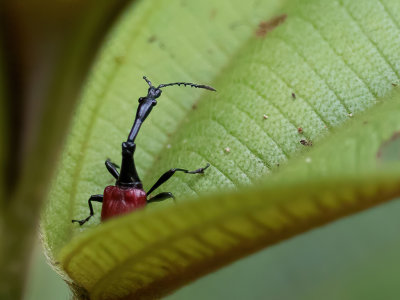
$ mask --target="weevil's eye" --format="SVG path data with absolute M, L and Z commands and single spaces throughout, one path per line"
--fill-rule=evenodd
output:
M 139 103 L 143 102 L 145 98 L 146 97 L 140 97 L 138 100 Z

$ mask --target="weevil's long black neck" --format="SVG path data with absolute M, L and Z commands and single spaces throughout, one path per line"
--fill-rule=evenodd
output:
M 135 140 L 142 124 L 150 113 L 152 109 L 157 103 L 156 98 L 160 97 L 161 93 L 161 88 L 169 86 L 178 85 L 191 86 L 191 87 L 207 89 L 208 90 L 215 91 L 215 89 L 209 86 L 196 84 L 192 83 L 178 82 L 166 84 L 162 84 L 155 88 L 146 77 L 143 77 L 149 86 L 148 93 L 146 97 L 139 98 L 139 104 L 136 115 L 135 120 L 126 142 L 122 143 L 122 160 L 120 174 L 116 185 L 122 186 L 142 188 L 142 184 L 137 173 L 133 157 L 136 147 Z
M 127 142 L 134 142 L 142 124 L 147 117 L 150 113 L 152 109 L 157 103 L 155 99 L 146 97 L 141 101 L 138 107 L 135 120 L 131 130 L 128 137 Z
M 132 187 L 142 188 L 142 184 L 138 175 L 135 165 L 133 156 L 136 148 L 136 144 L 132 142 L 127 141 L 127 142 L 122 143 L 122 157 L 121 168 L 119 176 L 116 184 L 119 186 Z
M 122 157 L 121 168 L 119 177 L 117 181 L 117 185 L 122 186 L 142 188 L 142 184 L 139 177 L 135 166 L 134 159 L 134 153 L 136 148 L 136 144 L 134 142 L 142 124 L 156 104 L 156 100 L 152 98 L 147 97 L 142 99 L 139 104 L 135 120 L 126 142 L 122 143 Z

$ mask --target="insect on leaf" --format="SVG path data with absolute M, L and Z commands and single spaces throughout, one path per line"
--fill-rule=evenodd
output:
M 377 158 L 377 153 L 400 127 L 398 93 L 390 94 L 399 79 L 399 24 L 400 7 L 395 0 L 375 1 L 331 1 L 313 0 L 285 3 L 279 1 L 246 3 L 238 1 L 192 2 L 170 1 L 164 4 L 149 1 L 135 2 L 122 18 L 108 40 L 87 84 L 50 196 L 50 202 L 43 221 L 45 243 L 54 259 L 59 260 L 64 271 L 94 299 L 159 297 L 206 273 L 262 248 L 304 231 L 399 196 L 400 171 L 397 160 L 389 164 Z M 87 200 L 90 194 L 102 193 L 105 186 L 115 182 L 102 165 L 107 157 L 117 162 L 120 158 L 120 143 L 125 139 L 134 117 L 137 99 L 145 94 L 146 86 L 141 78 L 145 74 L 155 83 L 185 81 L 211 85 L 219 91 L 212 94 L 188 88 L 174 87 L 167 89 L 142 128 L 137 140 L 136 164 L 146 191 L 165 170 L 175 167 L 194 169 L 208 162 L 212 165 L 203 176 L 176 175 L 160 190 L 177 195 L 177 206 L 173 203 L 149 205 L 146 209 L 99 225 L 98 218 L 83 227 L 72 226 L 71 219 L 87 217 Z M 274 29 L 260 35 L 260 26 L 280 15 L 285 15 Z M 301 140 L 309 141 L 312 147 L 303 147 Z M 95 207 L 95 216 L 100 216 L 100 207 Z

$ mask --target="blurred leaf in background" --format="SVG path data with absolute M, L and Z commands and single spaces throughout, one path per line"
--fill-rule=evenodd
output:
M 7 119 L 7 126 L 1 125 L 2 156 L 2 188 L 0 223 L 0 299 L 17 299 L 21 296 L 38 223 L 40 211 L 55 164 L 58 153 L 63 143 L 66 130 L 84 78 L 99 45 L 110 24 L 127 1 L 110 2 L 106 1 L 2 1 L 0 5 L 0 38 L 1 92 L 2 123 Z

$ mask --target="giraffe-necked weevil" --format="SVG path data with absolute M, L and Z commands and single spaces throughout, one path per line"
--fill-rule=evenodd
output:
M 126 142 L 122 142 L 122 159 L 120 171 L 118 173 L 118 166 L 107 159 L 105 163 L 107 169 L 116 180 L 115 186 L 106 186 L 103 195 L 93 195 L 89 198 L 88 202 L 90 213 L 88 217 L 82 220 L 72 220 L 72 222 L 76 222 L 82 225 L 88 221 L 94 214 L 92 205 L 92 201 L 102 202 L 101 220 L 103 221 L 111 217 L 123 214 L 140 208 L 151 202 L 155 202 L 175 197 L 169 192 L 163 192 L 149 199 L 148 196 L 161 185 L 169 179 L 178 171 L 190 174 L 197 174 L 202 173 L 211 165 L 207 164 L 206 166 L 193 171 L 179 168 L 175 168 L 171 169 L 162 175 L 150 189 L 146 193 L 144 190 L 136 169 L 133 156 L 136 148 L 135 140 L 142 124 L 157 103 L 156 98 L 159 98 L 161 94 L 161 88 L 174 85 L 183 85 L 215 91 L 215 89 L 209 86 L 190 83 L 180 82 L 165 84 L 161 84 L 157 87 L 153 86 L 151 82 L 144 76 L 143 79 L 148 83 L 149 87 L 148 92 L 146 97 L 140 97 L 135 119 L 132 127 Z

